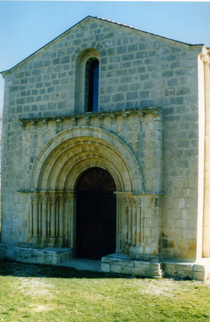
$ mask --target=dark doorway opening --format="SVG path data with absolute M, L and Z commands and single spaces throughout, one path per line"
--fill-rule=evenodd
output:
M 107 171 L 100 168 L 91 168 L 82 175 L 78 183 L 77 190 L 77 209 L 76 232 L 76 258 L 100 259 L 101 257 L 115 252 L 116 246 L 116 195 L 112 192 L 116 191 L 116 185 L 111 175 Z

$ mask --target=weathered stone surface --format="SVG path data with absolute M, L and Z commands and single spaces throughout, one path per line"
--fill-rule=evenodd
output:
M 102 262 L 101 267 L 102 271 L 107 272 L 111 272 L 124 274 L 136 276 L 148 277 L 157 278 L 161 278 L 162 276 L 162 271 L 159 262 L 147 261 L 138 261 L 120 254 L 113 254 L 109 256 L 107 256 L 102 258 Z
M 72 253 L 71 249 L 67 248 L 56 249 L 56 248 L 52 249 L 46 248 L 42 249 L 38 249 L 19 247 L 9 244 L 0 244 L 0 257 L 1 259 L 8 258 L 13 260 L 22 262 L 39 264 L 56 265 L 60 263 L 68 260 L 72 258 Z
M 83 20 L 9 71 L 2 73 L 5 79 L 5 90 L 2 143 L 3 147 L 2 162 L 2 243 L 27 246 L 30 242 L 37 247 L 69 247 L 75 254 L 76 244 L 76 192 L 78 179 L 83 172 L 92 167 L 100 167 L 109 171 L 116 183 L 117 213 L 116 251 L 130 256 L 134 259 L 149 260 L 155 257 L 166 259 L 194 261 L 200 257 L 210 257 L 210 204 L 208 196 L 210 184 L 209 157 L 210 146 L 209 133 L 209 60 L 208 51 L 205 46 L 181 43 L 101 19 L 90 17 Z M 87 63 L 89 59 L 99 61 L 99 83 L 98 112 L 87 112 Z M 122 270 L 118 266 L 114 270 Z

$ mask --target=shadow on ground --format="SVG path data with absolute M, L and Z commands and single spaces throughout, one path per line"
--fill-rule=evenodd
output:
M 60 266 L 44 265 L 34 264 L 30 264 L 19 262 L 12 261 L 7 259 L 2 259 L 0 262 L 0 276 L 8 276 L 31 277 L 47 277 L 54 278 L 52 277 L 59 278 L 123 278 L 131 278 L 133 277 L 119 274 L 107 273 L 97 272 L 93 272 L 85 270 L 83 271 L 77 270 L 73 268 Z

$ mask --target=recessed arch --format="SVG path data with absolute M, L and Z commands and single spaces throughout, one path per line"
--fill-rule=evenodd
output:
M 43 241 L 44 245 L 52 245 L 57 247 L 64 246 L 70 247 L 75 255 L 76 248 L 77 192 L 76 188 L 79 180 L 86 171 L 96 167 L 108 172 L 115 182 L 116 193 L 112 193 L 114 202 L 112 210 L 115 209 L 114 215 L 115 225 L 112 246 L 116 247 L 116 251 L 119 251 L 120 245 L 121 214 L 120 212 L 118 194 L 124 192 L 130 194 L 133 192 L 139 193 L 144 191 L 143 177 L 140 165 L 131 148 L 127 145 L 125 141 L 119 138 L 116 134 L 101 128 L 89 126 L 81 126 L 67 129 L 59 133 L 45 145 L 36 160 L 31 174 L 30 187 L 31 191 L 33 191 L 31 209 L 30 228 L 33 238 L 37 238 Z M 134 209 L 133 217 L 138 216 Z M 106 200 L 105 204 L 108 205 L 111 201 Z M 39 222 L 42 217 L 42 224 Z
M 141 168 L 139 163 L 130 147 L 121 139 L 116 135 L 100 128 L 81 126 L 62 131 L 51 140 L 42 150 L 36 160 L 32 171 L 31 182 L 31 189 L 46 190 L 74 190 L 78 178 L 84 170 L 93 165 L 96 166 L 96 164 L 109 171 L 115 180 L 118 191 L 129 191 L 144 192 L 144 186 Z M 71 177 L 70 184 L 66 183 L 68 177 Z

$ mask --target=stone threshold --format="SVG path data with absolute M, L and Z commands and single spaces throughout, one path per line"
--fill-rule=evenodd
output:
M 64 262 L 59 263 L 58 266 L 70 267 L 75 269 L 84 271 L 84 270 L 97 272 L 101 272 L 101 261 L 99 260 L 94 260 L 79 258 L 75 258 L 77 259 L 71 259 Z

